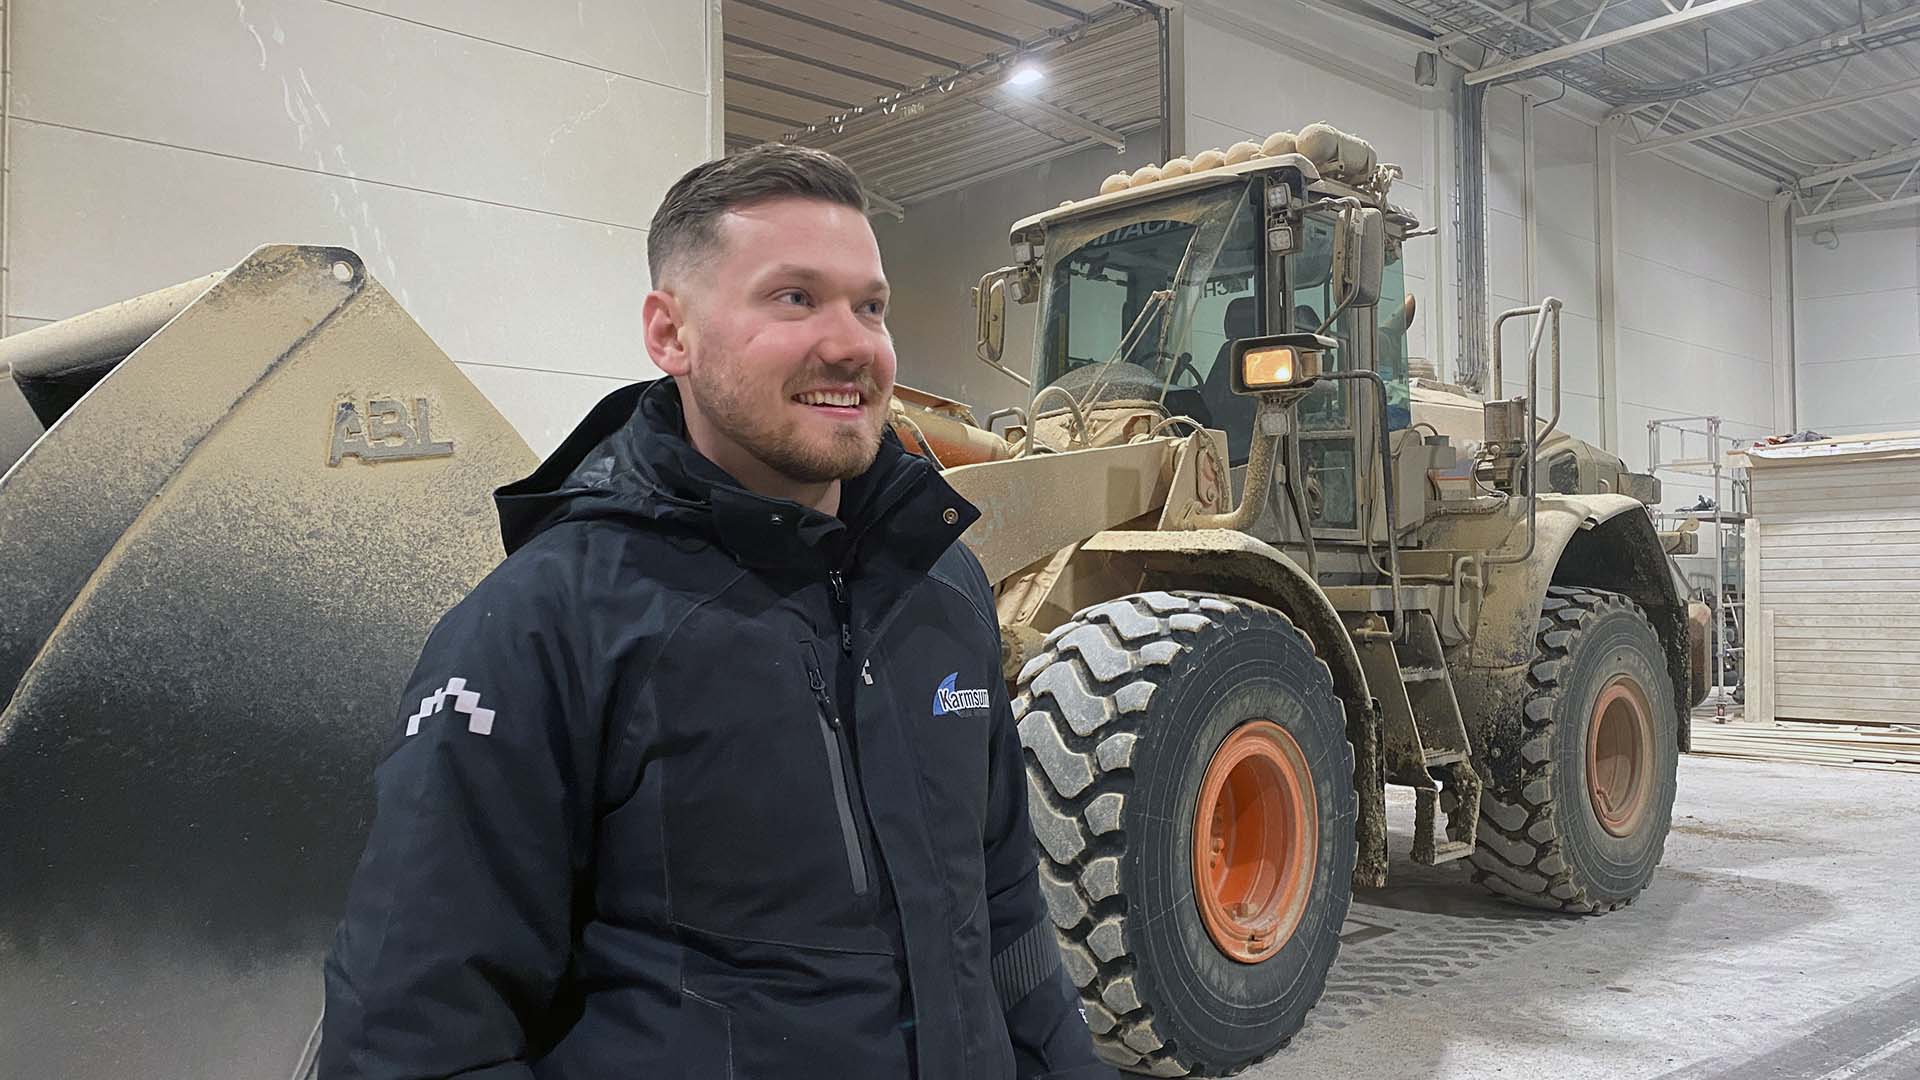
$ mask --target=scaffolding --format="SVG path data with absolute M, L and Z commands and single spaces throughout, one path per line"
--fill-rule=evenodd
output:
M 1712 618 L 1713 697 L 1717 716 L 1724 718 L 1729 688 L 1726 678 L 1729 668 L 1737 665 L 1742 685 L 1745 677 L 1744 644 L 1747 639 L 1743 586 L 1737 595 L 1729 595 L 1730 576 L 1738 581 L 1744 575 L 1728 573 L 1729 552 L 1737 552 L 1744 559 L 1744 527 L 1748 517 L 1744 471 L 1727 465 L 1727 452 L 1737 448 L 1735 439 L 1721 433 L 1722 416 L 1698 416 L 1649 420 L 1649 472 L 1658 475 L 1662 470 L 1707 478 L 1712 482 L 1711 508 L 1661 512 L 1663 528 L 1667 521 L 1712 523 L 1713 543 L 1710 603 Z M 1668 438 L 1677 436 L 1673 457 L 1665 457 Z

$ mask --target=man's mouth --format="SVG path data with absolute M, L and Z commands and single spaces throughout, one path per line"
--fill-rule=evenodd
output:
M 793 396 L 791 400 L 834 417 L 851 419 L 861 415 L 864 396 L 860 391 L 851 389 L 811 390 Z

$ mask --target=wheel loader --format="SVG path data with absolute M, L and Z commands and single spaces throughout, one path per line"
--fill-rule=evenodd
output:
M 1318 126 L 1109 179 L 1102 193 L 1015 224 L 1013 264 L 986 275 L 978 291 L 980 359 L 1034 388 L 1027 407 L 978 421 L 967 405 L 901 387 L 891 407 L 894 430 L 984 511 L 966 537 L 994 581 L 1043 880 L 1063 957 L 1103 1056 L 1147 1075 L 1226 1075 L 1273 1054 L 1301 1028 L 1334 960 L 1353 888 L 1383 885 L 1388 873 L 1385 785 L 1415 789 L 1414 862 L 1462 861 L 1491 890 L 1536 907 L 1598 914 L 1632 901 L 1662 854 L 1689 696 L 1689 615 L 1644 504 L 1658 499 L 1653 482 L 1559 430 L 1557 301 L 1501 317 L 1531 320 L 1524 396 L 1487 401 L 1408 378 L 1401 253 L 1418 223 L 1387 200 L 1395 173 L 1361 141 Z M 52 1076 L 302 1077 L 315 1060 L 321 960 L 372 813 L 368 775 L 390 737 L 393 702 L 432 624 L 502 558 L 488 493 L 536 463 L 524 443 L 349 250 L 269 245 L 230 270 L 6 339 L 0 357 L 32 408 L 32 444 L 0 483 L 0 1040 L 9 1073 Z M 1025 373 L 1004 362 L 1007 302 L 1038 304 L 1039 328 Z
M 949 443 L 968 457 L 945 475 L 985 513 L 966 537 L 994 581 L 1046 892 L 1065 961 L 1103 1056 L 1128 1070 L 1162 1076 L 1231 1074 L 1285 1046 L 1322 992 L 1354 887 L 1382 886 L 1388 874 L 1385 786 L 1414 789 L 1414 863 L 1464 862 L 1487 889 L 1536 908 L 1598 914 L 1629 904 L 1649 883 L 1663 851 L 1699 665 L 1697 629 L 1648 510 L 1658 483 L 1561 430 L 1558 299 L 1505 313 L 1494 321 L 1489 401 L 1409 379 L 1403 254 L 1419 223 L 1388 198 L 1397 172 L 1361 140 L 1320 124 L 1108 178 L 1100 192 L 1014 224 L 1012 264 L 984 276 L 976 292 L 979 358 L 1033 389 L 1028 409 L 1010 411 L 996 447 L 968 432 L 956 406 L 901 405 L 906 427 L 938 458 Z M 1032 365 L 1020 372 L 1004 363 L 1007 300 L 1038 305 Z M 1524 394 L 1505 398 L 1502 341 L 1525 324 Z

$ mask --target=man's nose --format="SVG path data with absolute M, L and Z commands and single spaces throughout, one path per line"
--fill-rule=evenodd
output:
M 820 316 L 822 321 L 820 338 L 815 348 L 821 361 L 832 364 L 868 367 L 876 361 L 878 352 L 875 330 L 858 316 L 851 306 L 840 304 L 826 305 Z

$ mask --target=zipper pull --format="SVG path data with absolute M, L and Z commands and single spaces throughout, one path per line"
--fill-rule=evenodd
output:
M 826 687 L 817 656 L 810 642 L 806 648 L 807 654 L 805 665 L 810 690 L 824 703 L 826 702 Z
M 847 595 L 844 577 L 840 570 L 829 571 L 828 579 L 836 605 L 843 653 L 849 657 L 853 656 L 853 637 L 851 629 L 851 608 Z

